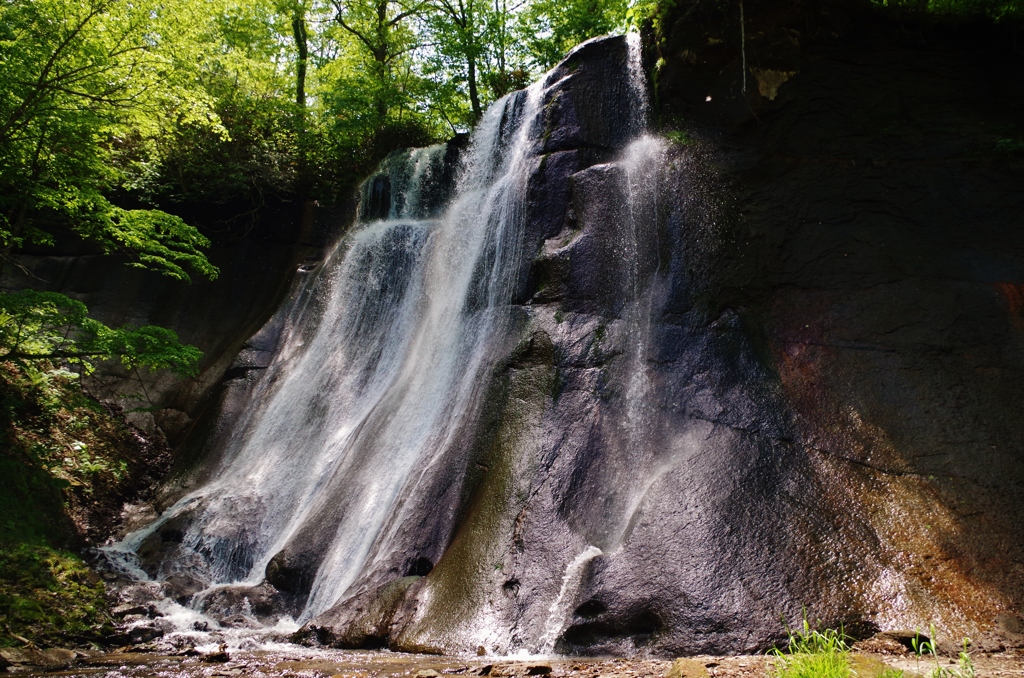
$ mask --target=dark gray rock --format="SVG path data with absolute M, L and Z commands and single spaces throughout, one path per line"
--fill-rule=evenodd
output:
M 205 583 L 198 579 L 184 574 L 174 574 L 167 577 L 162 583 L 162 589 L 163 595 L 183 605 L 188 604 L 195 594 L 201 591 L 205 588 Z
M 164 636 L 165 630 L 155 625 L 148 624 L 131 627 L 128 631 L 127 634 L 132 644 L 143 644 Z
M 223 626 L 239 628 L 249 628 L 264 625 L 273 626 L 283 614 L 296 615 L 302 607 L 296 605 L 294 600 L 273 587 L 270 583 L 265 582 L 258 586 L 245 586 L 237 585 L 221 587 L 203 595 L 199 610 Z
M 616 150 L 637 134 L 642 123 L 635 99 L 632 95 L 629 65 L 629 50 L 625 37 L 615 37 L 589 41 L 577 47 L 549 74 L 549 82 L 557 83 L 546 91 L 543 103 L 544 109 L 543 152 L 548 153 L 559 151 L 592 147 Z
M 265 572 L 266 581 L 272 586 L 285 593 L 304 598 L 308 595 L 319 561 L 303 560 L 290 550 L 284 549 L 276 554 L 267 564 Z
M 315 634 L 319 644 L 343 648 L 376 648 L 387 647 L 390 639 L 390 630 L 396 611 L 409 590 L 422 577 L 413 575 L 400 578 L 388 583 L 376 590 L 367 590 L 360 595 L 348 597 L 345 603 L 334 608 L 317 617 Z M 299 633 L 298 640 L 304 640 L 311 632 Z M 335 635 L 333 629 L 342 629 L 343 633 Z

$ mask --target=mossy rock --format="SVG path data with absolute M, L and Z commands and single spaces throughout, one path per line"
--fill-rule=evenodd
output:
M 679 658 L 674 661 L 666 675 L 666 678 L 707 678 L 709 674 L 704 664 L 699 660 L 687 658 Z

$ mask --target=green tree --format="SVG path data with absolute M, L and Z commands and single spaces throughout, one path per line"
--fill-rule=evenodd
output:
M 627 11 L 629 7 L 629 0 L 534 0 L 520 15 L 518 35 L 529 50 L 533 64 L 541 70 L 550 69 L 576 45 L 590 38 L 624 30 Z
M 151 134 L 158 127 L 160 116 L 169 113 L 181 120 L 217 126 L 206 98 L 181 86 L 188 78 L 169 70 L 169 62 L 159 49 L 162 37 L 151 29 L 163 8 L 143 2 L 130 4 L 112 0 L 12 0 L 0 6 L 0 212 L 0 255 L 7 266 L 14 252 L 27 243 L 52 244 L 52 227 L 60 222 L 109 251 L 119 250 L 133 256 L 135 263 L 183 280 L 189 277 L 186 267 L 210 278 L 217 274 L 200 250 L 209 244 L 204 236 L 176 216 L 151 210 L 128 210 L 110 203 L 107 194 L 125 178 L 114 160 L 119 144 L 132 136 Z
M 117 360 L 126 368 L 170 369 L 181 376 L 194 376 L 201 353 L 193 346 L 180 344 L 175 333 L 170 330 L 154 326 L 111 328 L 89 317 L 85 304 L 57 293 L 26 290 L 16 293 L 0 293 L 0 360 L 12 360 L 17 362 L 54 361 L 80 365 L 87 371 L 91 371 L 96 361 Z
M 430 0 L 430 10 L 426 16 L 431 32 L 436 63 L 441 66 L 436 70 L 452 72 L 465 84 L 470 107 L 471 122 L 475 123 L 481 116 L 483 110 L 479 88 L 480 67 L 487 59 L 488 13 L 490 8 L 487 0 Z
M 416 54 L 421 46 L 421 35 L 416 31 L 422 4 L 387 0 L 349 0 L 332 4 L 331 22 L 318 36 L 316 79 L 316 164 L 326 177 L 327 169 L 334 173 L 330 180 L 337 194 L 363 179 L 387 153 L 399 147 L 427 145 L 437 140 L 439 126 L 430 110 L 429 84 L 421 74 Z
M 109 198 L 133 180 L 131 168 L 152 164 L 158 147 L 155 141 L 169 125 L 200 125 L 223 133 L 209 97 L 196 85 L 195 37 L 175 24 L 188 4 L 173 5 L 137 0 L 9 0 L 0 9 L 0 269 L 15 264 L 16 251 L 28 244 L 53 244 L 56 229 L 66 228 L 112 252 L 128 254 L 130 264 L 186 281 L 195 273 L 213 279 L 218 272 L 203 253 L 210 240 L 177 216 L 155 209 L 127 209 Z M 89 317 L 85 305 L 56 293 L 25 291 L 15 294 L 0 294 L 0 359 L 20 362 L 45 360 L 91 368 L 95 360 L 117 360 L 127 367 L 169 368 L 183 375 L 193 374 L 200 355 L 195 347 L 181 345 L 172 331 L 156 327 L 111 329 Z
M 406 88 L 402 86 L 405 62 L 403 58 L 418 47 L 417 36 L 408 24 L 423 8 L 423 2 L 406 2 L 402 0 L 334 0 L 336 23 L 355 40 L 355 44 L 370 58 L 367 64 L 369 79 L 372 84 L 372 107 L 379 125 L 384 126 L 390 110 L 405 105 Z
M 510 3 L 506 0 L 494 0 L 488 15 L 488 26 L 487 37 L 491 59 L 491 67 L 485 71 L 483 79 L 490 91 L 492 99 L 497 99 L 514 90 L 526 87 L 532 78 L 532 74 L 527 67 L 529 55 L 516 30 L 518 15 L 528 4 L 526 0 Z
M 288 4 L 277 0 L 208 0 L 198 3 L 191 0 L 170 0 L 179 3 L 172 9 L 189 28 L 183 33 L 174 33 L 175 27 L 169 27 L 170 38 L 163 41 L 173 71 L 190 75 L 195 96 L 207 100 L 211 114 L 203 118 L 162 117 L 160 128 L 148 138 L 135 134 L 117 157 L 130 178 L 129 187 L 133 194 L 156 204 L 252 201 L 251 210 L 258 209 L 266 193 L 288 194 L 298 187 L 302 152 L 306 152 L 311 143 L 304 135 L 308 126 L 306 118 L 310 45 L 316 34 L 308 29 L 308 18 L 317 19 L 303 3 Z M 301 69 L 300 48 L 294 38 L 296 18 L 307 20 L 299 29 L 301 38 L 307 36 L 307 70 Z

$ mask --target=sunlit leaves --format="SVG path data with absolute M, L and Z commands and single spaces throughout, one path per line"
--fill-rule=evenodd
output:
M 534 66 L 545 69 L 552 67 L 574 46 L 591 37 L 624 30 L 628 11 L 635 13 L 626 0 L 534 0 L 520 17 L 519 32 L 528 47 Z
M 118 360 L 125 368 L 169 369 L 182 376 L 193 376 L 202 353 L 193 346 L 181 344 L 172 330 L 153 326 L 110 328 L 89 316 L 86 306 L 78 301 L 57 293 L 26 290 L 18 293 L 0 293 L 0 360 L 33 361 L 46 360 L 80 365 L 90 372 L 94 363 L 101 360 Z
M 179 219 L 147 211 L 136 214 L 112 205 L 105 196 L 120 185 L 133 183 L 131 168 L 141 173 L 154 165 L 155 140 L 168 125 L 198 125 L 224 133 L 207 92 L 195 86 L 197 71 L 190 57 L 191 41 L 166 19 L 172 7 L 148 0 L 10 0 L 0 5 L 0 23 L 6 30 L 0 45 L 0 243 L 5 263 L 17 249 L 28 243 L 47 244 L 52 224 L 62 222 L 81 235 L 130 254 L 135 263 L 187 280 L 184 266 L 211 278 L 216 272 L 199 249 L 209 244 Z M 117 163 L 118 157 L 129 145 L 134 152 L 130 163 Z

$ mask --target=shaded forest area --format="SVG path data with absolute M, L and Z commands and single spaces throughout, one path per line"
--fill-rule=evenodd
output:
M 0 264 L 5 272 L 20 271 L 19 254 L 44 252 L 63 241 L 117 255 L 113 260 L 165 274 L 184 288 L 191 279 L 217 279 L 218 269 L 207 256 L 212 245 L 230 249 L 269 210 L 301 212 L 306 204 L 346 205 L 357 182 L 394 148 L 435 143 L 470 130 L 487 104 L 525 85 L 588 37 L 634 28 L 644 33 L 661 124 L 685 142 L 687 123 L 707 115 L 749 124 L 761 98 L 774 101 L 772 79 L 791 71 L 779 17 L 804 28 L 804 43 L 841 41 L 846 26 L 869 15 L 901 40 L 959 39 L 966 35 L 992 36 L 991 49 L 1019 55 L 1024 48 L 1024 4 L 1016 0 L 910 0 L 906 2 L 739 0 L 533 0 L 362 0 L 321 2 L 297 0 L 13 0 L 0 6 Z M 100 580 L 81 558 L 82 549 L 107 537 L 122 503 L 143 496 L 169 465 L 169 449 L 125 423 L 124 413 L 100 404 L 79 386 L 98 364 L 117 363 L 126 371 L 170 370 L 185 378 L 198 373 L 201 353 L 161 326 L 108 326 L 92 318 L 84 304 L 61 294 L 9 288 L 0 293 L 0 510 L 0 645 L 102 643 L 113 633 Z M 998 152 L 1018 159 L 1024 152 L 1024 132 L 1018 126 L 995 139 Z M 711 108 L 700 105 L 727 66 L 735 76 Z M 660 75 L 674 69 L 707 81 L 661 87 Z M 714 45 L 705 38 L 709 30 L 726 37 Z M 699 59 L 705 68 L 678 69 Z

